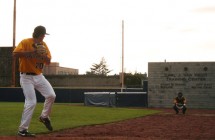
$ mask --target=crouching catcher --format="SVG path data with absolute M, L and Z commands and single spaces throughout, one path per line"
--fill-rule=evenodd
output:
M 184 95 L 180 92 L 179 92 L 177 97 L 175 97 L 174 102 L 173 110 L 174 109 L 177 115 L 181 109 L 182 111 L 182 112 L 184 115 L 187 109 L 186 104 L 186 98 L 182 96 Z

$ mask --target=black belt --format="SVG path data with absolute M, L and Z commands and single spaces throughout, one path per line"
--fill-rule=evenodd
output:
M 35 73 L 27 73 L 29 72 L 25 73 L 21 72 L 21 74 L 32 75 L 38 75 Z

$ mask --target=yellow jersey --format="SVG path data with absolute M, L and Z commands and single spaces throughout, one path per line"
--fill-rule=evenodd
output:
M 32 73 L 41 74 L 44 66 L 45 62 L 44 58 L 39 55 L 38 55 L 35 53 L 34 55 L 24 56 L 19 58 L 19 71 L 25 73 Z M 22 40 L 14 50 L 13 52 L 25 52 L 34 51 L 34 42 L 33 38 L 30 38 Z M 45 42 L 42 42 L 43 45 L 46 49 L 47 53 L 47 57 L 51 59 L 51 54 L 48 48 L 48 47 Z

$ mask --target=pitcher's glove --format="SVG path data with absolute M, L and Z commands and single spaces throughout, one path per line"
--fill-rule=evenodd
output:
M 37 54 L 41 56 L 46 56 L 47 55 L 47 51 L 45 47 L 46 46 L 44 46 L 41 44 L 35 44 L 35 50 L 36 54 Z

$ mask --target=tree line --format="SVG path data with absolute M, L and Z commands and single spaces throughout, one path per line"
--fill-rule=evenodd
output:
M 135 88 L 142 87 L 144 79 L 145 80 L 147 80 L 147 75 L 146 73 L 144 74 L 136 72 L 134 74 L 130 73 L 124 73 L 124 85 L 128 88 L 133 88 L 131 87 Z M 108 74 L 113 70 L 109 70 L 108 67 L 107 63 L 104 57 L 103 56 L 99 63 L 95 63 L 91 65 L 90 71 L 88 71 L 87 70 L 86 75 L 93 75 L 104 76 L 108 76 Z

